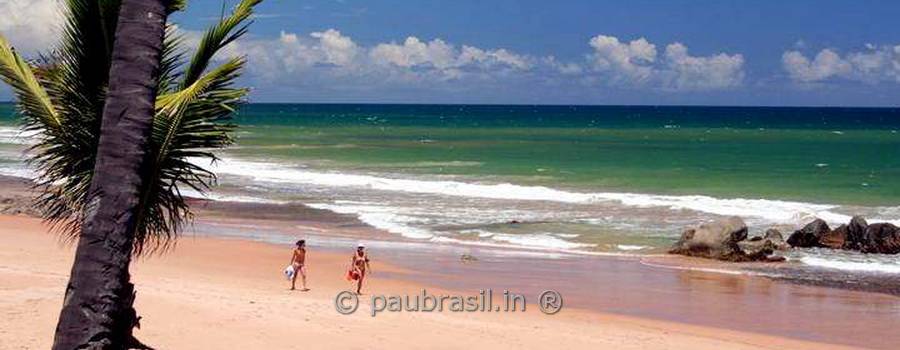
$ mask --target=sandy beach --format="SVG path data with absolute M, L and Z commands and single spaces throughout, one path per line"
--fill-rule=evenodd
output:
M 143 319 L 138 338 L 160 349 L 256 348 L 289 349 L 314 348 L 467 348 L 507 348 L 536 347 L 646 349 L 840 349 L 847 347 L 723 329 L 609 314 L 567 307 L 555 315 L 545 315 L 532 305 L 524 313 L 382 313 L 372 318 L 365 295 L 358 311 L 352 315 L 342 315 L 335 311 L 334 296 L 350 287 L 341 278 L 348 256 L 334 252 L 310 251 L 310 292 L 290 291 L 280 272 L 288 257 L 289 247 L 239 240 L 183 236 L 176 249 L 164 255 L 142 258 L 133 265 L 133 278 L 138 290 L 137 308 Z M 61 242 L 37 219 L 19 216 L 1 216 L 0 221 L 0 344 L 1 349 L 42 349 L 50 346 L 73 252 L 72 247 Z M 417 281 L 417 272 L 378 260 L 373 267 L 375 271 L 366 292 L 376 294 L 416 294 L 427 288 L 428 292 L 469 295 L 471 291 L 444 289 Z M 718 305 L 719 311 L 726 312 L 730 305 Z

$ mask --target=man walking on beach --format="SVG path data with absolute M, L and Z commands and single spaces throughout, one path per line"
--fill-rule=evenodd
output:
M 293 275 L 291 279 L 292 285 L 291 290 L 295 290 L 296 280 L 298 275 L 302 275 L 302 287 L 301 291 L 308 291 L 306 277 L 305 259 L 306 255 L 305 240 L 300 240 L 296 242 L 296 247 L 293 251 L 293 254 L 291 260 L 291 266 L 293 267 L 294 271 Z

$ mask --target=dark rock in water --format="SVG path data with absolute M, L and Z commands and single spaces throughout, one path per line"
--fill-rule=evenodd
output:
M 848 226 L 847 241 L 843 248 L 853 250 L 861 250 L 866 241 L 865 235 L 868 225 L 865 219 L 860 216 L 854 216 L 851 220 Z
M 818 247 L 834 249 L 856 250 L 865 253 L 890 254 L 900 254 L 900 228 L 890 223 L 881 223 L 869 225 L 862 216 L 854 216 L 848 224 L 843 224 L 831 231 L 823 220 L 817 219 L 795 232 L 788 238 L 787 243 L 793 247 Z
M 762 241 L 764 238 L 761 236 L 755 236 L 748 239 L 749 242 L 753 242 Z
M 788 238 L 787 243 L 792 247 L 819 247 L 819 240 L 822 236 L 830 231 L 830 229 L 825 221 L 820 219 L 815 219 L 814 221 L 806 225 L 800 230 L 796 231 Z
M 825 233 L 819 238 L 818 242 L 818 246 L 834 249 L 842 249 L 850 243 L 848 239 L 849 235 L 849 226 L 843 224 L 835 229 Z
M 896 254 L 900 253 L 900 228 L 890 223 L 877 223 L 868 225 L 864 237 L 864 243 L 861 250 L 864 253 Z
M 736 216 L 725 219 L 703 224 L 697 227 L 688 229 L 683 232 L 681 237 L 670 250 L 669 253 L 729 261 L 761 261 L 768 260 L 768 255 L 772 254 L 774 247 L 773 242 L 761 241 L 758 247 L 754 246 L 750 253 L 744 251 L 739 243 L 747 238 L 748 229 L 743 220 Z

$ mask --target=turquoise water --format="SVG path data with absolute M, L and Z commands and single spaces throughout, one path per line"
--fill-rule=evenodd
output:
M 833 225 L 848 221 L 851 214 L 863 214 L 873 222 L 900 222 L 900 109 L 687 107 L 389 105 L 250 104 L 237 114 L 237 145 L 219 153 L 223 161 L 210 167 L 221 177 L 212 199 L 258 202 L 299 202 L 314 207 L 354 215 L 364 222 L 407 239 L 446 244 L 482 245 L 581 254 L 650 254 L 664 251 L 686 226 L 727 215 L 743 216 L 754 234 L 772 226 L 789 231 L 819 216 Z M 28 176 L 21 152 L 29 140 L 18 135 L 12 105 L 0 105 L 0 174 Z M 877 271 L 900 271 L 900 259 L 801 251 L 790 253 L 799 262 L 860 270 L 860 266 Z
M 396 173 L 467 175 L 494 179 L 501 178 L 517 183 L 568 187 L 582 189 L 668 194 L 702 194 L 726 197 L 762 198 L 863 205 L 893 205 L 900 196 L 900 109 L 653 107 L 578 107 L 351 105 L 251 105 L 243 109 L 238 119 L 242 132 L 235 155 L 252 158 L 269 157 L 285 161 L 328 162 L 328 167 Z

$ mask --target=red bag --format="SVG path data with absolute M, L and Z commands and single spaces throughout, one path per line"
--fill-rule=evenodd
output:
M 348 270 L 346 278 L 349 281 L 353 281 L 358 280 L 360 276 L 359 272 L 355 271 L 351 269 L 352 270 Z

